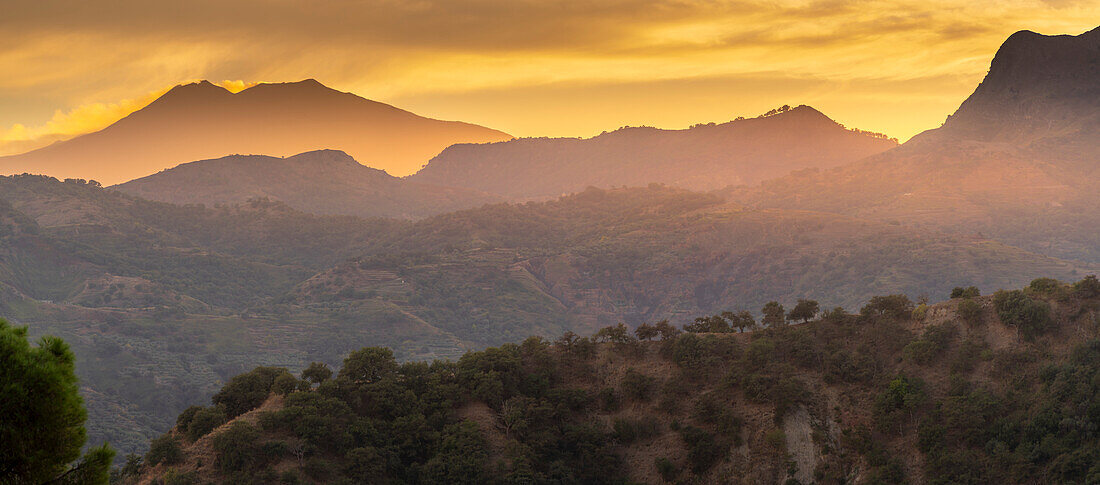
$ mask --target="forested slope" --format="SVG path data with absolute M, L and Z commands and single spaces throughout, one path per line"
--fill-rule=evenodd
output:
M 588 339 L 568 333 L 552 342 L 538 337 L 466 354 L 456 362 L 398 363 L 387 348 L 367 348 L 351 353 L 336 374 L 322 364 L 311 365 L 299 378 L 280 368 L 260 368 L 234 378 L 214 398 L 211 406 L 190 408 L 178 417 L 176 429 L 157 439 L 145 457 L 132 456 L 118 474 L 123 483 L 1086 483 L 1100 475 L 1100 414 L 1095 403 L 1100 396 L 1100 283 L 1090 276 L 1072 285 L 1039 278 L 1025 288 L 982 297 L 975 288 L 956 288 L 951 300 L 935 305 L 915 304 L 903 295 L 879 296 L 853 315 L 839 308 L 819 312 L 815 301 L 802 301 L 788 313 L 769 311 L 771 325 L 763 329 L 733 313 L 699 318 L 682 332 L 664 322 L 640 327 L 633 334 L 624 326 L 605 327 Z

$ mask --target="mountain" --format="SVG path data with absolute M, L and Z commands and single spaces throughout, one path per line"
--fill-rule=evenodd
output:
M 187 404 L 208 398 L 225 380 L 257 363 L 301 369 L 313 361 L 335 363 L 360 346 L 391 346 L 400 361 L 458 358 L 463 352 L 533 336 L 554 337 L 568 331 L 590 333 L 605 325 L 670 319 L 678 324 L 695 315 L 730 310 L 756 310 L 772 299 L 789 305 L 799 298 L 818 297 L 828 307 L 856 308 L 878 293 L 945 296 L 953 285 L 975 285 L 984 290 L 1021 286 L 1038 274 L 1073 281 L 1100 268 L 1038 255 L 983 238 L 955 236 L 810 211 L 746 209 L 711 195 L 658 186 L 610 190 L 593 189 L 551 202 L 491 205 L 412 221 L 303 214 L 281 202 L 260 199 L 214 207 L 182 206 L 150 201 L 86 183 L 26 175 L 0 178 L 0 317 L 29 327 L 32 336 L 58 335 L 73 345 L 95 442 L 108 441 L 125 452 L 141 451 L 151 437 L 171 427 L 172 420 Z
M 805 167 L 828 168 L 881 152 L 896 146 L 896 142 L 882 136 L 845 128 L 810 106 L 785 107 L 760 117 L 715 124 L 698 125 L 684 130 L 665 130 L 647 127 L 628 127 L 588 139 L 564 138 L 526 138 L 488 144 L 458 144 L 447 148 L 408 180 L 468 188 L 518 199 L 545 198 L 583 190 L 587 187 L 642 186 L 652 183 L 662 183 L 695 190 L 710 190 L 732 185 L 755 184 Z
M 204 406 L 197 405 L 180 414 L 172 429 L 152 442 L 142 461 L 132 460 L 120 473 L 120 483 L 392 483 L 730 483 L 893 483 L 1087 483 L 1100 472 L 1100 437 L 1095 430 L 1100 393 L 1099 284 L 1094 277 L 1068 286 L 1037 279 L 1025 289 L 962 297 L 934 305 L 916 305 L 901 294 L 871 302 L 855 314 L 831 311 L 741 333 L 718 327 L 681 332 L 672 326 L 607 327 L 590 338 L 570 335 L 551 341 L 536 337 L 430 364 L 397 362 L 388 348 L 357 349 L 338 365 L 313 364 L 298 377 L 284 368 L 260 367 L 235 377 Z M 699 316 L 705 323 L 725 322 L 724 316 Z
M 1013 34 L 998 51 L 983 82 L 942 127 L 924 132 L 897 148 L 852 164 L 824 170 L 806 170 L 763 183 L 760 187 L 726 191 L 735 200 L 757 208 L 807 208 L 884 221 L 903 222 L 920 227 L 986 235 L 1026 249 L 1061 257 L 1100 261 L 1100 232 L 1093 230 L 1100 221 L 1100 194 L 1094 189 L 1100 185 L 1100 28 L 1075 36 L 1045 36 L 1026 31 Z
M 0 158 L 0 174 L 32 173 L 71 178 L 94 179 L 106 184 L 120 183 L 189 161 L 215 158 L 234 153 L 286 156 L 318 149 L 340 149 L 371 165 L 399 175 L 411 173 L 445 147 L 459 142 L 480 143 L 511 139 L 508 134 L 471 124 L 425 118 L 395 107 L 331 89 L 313 79 L 292 83 L 262 84 L 234 93 L 205 81 L 176 87 L 148 105 L 102 130 L 26 153 Z
M 255 155 L 237 155 L 188 163 L 110 188 L 145 199 L 180 204 L 235 204 L 259 197 L 280 201 L 302 211 L 324 215 L 351 215 L 363 217 L 385 217 L 410 219 L 497 202 L 499 198 L 469 190 L 429 185 L 404 180 L 362 165 L 342 151 L 320 150 L 283 158 Z

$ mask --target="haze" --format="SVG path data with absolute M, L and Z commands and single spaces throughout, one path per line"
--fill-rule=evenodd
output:
M 0 154 L 18 153 L 104 127 L 151 101 L 174 85 L 196 79 L 229 80 L 222 84 L 235 92 L 255 82 L 277 82 L 316 78 L 332 88 L 395 105 L 435 119 L 460 119 L 521 136 L 590 136 L 625 125 L 650 125 L 669 128 L 755 115 L 782 104 L 810 104 L 846 125 L 887 133 L 903 141 L 922 130 L 938 126 L 981 79 L 998 44 L 1016 29 L 1075 34 L 1089 29 L 1100 11 L 1097 2 L 1037 1 L 998 2 L 995 10 L 980 2 L 943 1 L 811 2 L 646 2 L 627 0 L 594 3 L 498 1 L 356 2 L 325 9 L 310 3 L 262 1 L 162 3 L 127 0 L 110 3 L 51 1 L 6 5 L 0 26 L 6 40 L 0 47 L 0 103 Z

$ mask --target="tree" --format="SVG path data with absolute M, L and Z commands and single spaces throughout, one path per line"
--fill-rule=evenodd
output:
M 621 344 L 630 343 L 633 339 L 630 335 L 628 329 L 624 323 L 616 324 L 618 325 L 605 327 L 596 332 L 596 334 L 592 337 L 599 342 L 607 342 Z
M 290 374 L 286 373 L 278 376 L 274 381 L 271 388 L 271 391 L 277 394 L 284 396 L 289 394 L 299 387 L 300 382 Z
M 658 332 L 655 327 L 645 323 L 644 323 L 635 328 L 635 334 L 639 340 L 644 340 L 648 341 L 658 336 Z
M 958 304 L 958 314 L 962 320 L 971 325 L 975 325 L 981 322 L 982 312 L 982 305 L 971 299 L 965 299 Z
M 817 301 L 813 300 L 799 299 L 795 307 L 793 308 L 787 318 L 793 321 L 794 320 L 801 320 L 805 323 L 814 318 L 819 311 L 819 305 Z
M 326 364 L 318 362 L 312 362 L 307 368 L 302 371 L 301 376 L 302 379 L 314 384 L 319 384 L 326 381 L 332 377 L 332 371 Z
M 0 475 L 5 483 L 51 483 L 107 484 L 109 479 L 109 468 L 115 452 L 105 445 L 89 451 L 80 462 L 74 465 L 86 440 L 84 424 L 86 413 L 80 397 L 74 362 L 75 357 L 66 343 L 55 337 L 42 337 L 35 348 L 27 339 L 27 327 L 14 328 L 0 318 L 0 428 Z
M 751 329 L 756 326 L 756 322 L 751 312 L 744 310 L 736 313 L 732 312 L 723 312 L 722 315 L 726 320 L 730 322 L 731 327 L 738 329 L 739 332 L 743 332 L 747 329 Z
M 782 325 L 785 323 L 785 311 L 782 305 L 774 300 L 764 305 L 762 309 L 763 318 L 762 323 L 767 327 Z
M 957 298 L 975 298 L 980 296 L 980 290 L 975 286 L 971 286 L 967 287 L 955 287 L 950 294 L 950 298 L 954 299 Z
M 165 434 L 151 441 L 150 447 L 144 458 L 145 463 L 154 466 L 163 463 L 170 465 L 178 463 L 183 460 L 183 455 L 181 447 L 175 437 L 170 434 Z
M 893 294 L 884 296 L 876 296 L 872 297 L 868 304 L 861 308 L 860 313 L 866 316 L 874 316 L 890 318 L 897 320 L 907 319 L 911 316 L 915 306 L 905 294 Z
M 675 337 L 680 334 L 679 329 L 672 325 L 667 320 L 663 320 L 656 323 L 654 327 L 660 335 L 661 340 L 667 340 Z
M 1030 340 L 1044 332 L 1051 326 L 1051 308 L 1047 302 L 1030 298 L 1025 292 L 1018 290 L 1008 291 L 1002 290 L 994 293 L 994 306 L 1002 322 L 1016 327 L 1024 338 Z
M 212 397 L 212 403 L 224 406 L 226 417 L 230 419 L 260 406 L 267 398 L 271 392 L 275 380 L 280 376 L 290 374 L 285 368 L 261 366 L 247 373 L 233 377 L 219 392 Z
M 223 406 L 211 406 L 206 408 L 201 408 L 194 412 L 191 419 L 187 423 L 186 430 L 186 434 L 189 439 L 193 441 L 205 435 L 227 421 L 225 412 Z
M 374 347 L 367 347 L 351 353 L 344 361 L 343 365 L 338 374 L 338 379 L 361 383 L 372 383 L 395 374 L 397 370 L 397 365 L 392 350 L 388 348 Z
M 1080 297 L 1088 299 L 1100 296 L 1100 282 L 1096 275 L 1088 275 L 1080 281 L 1074 284 L 1074 290 Z
M 720 315 L 698 317 L 691 323 L 683 327 L 685 331 L 693 333 L 727 333 L 731 331 L 730 325 L 728 321 Z
M 212 442 L 213 448 L 217 454 L 215 462 L 220 469 L 227 472 L 232 472 L 248 470 L 259 464 L 261 458 L 260 433 L 253 425 L 243 421 L 237 421 L 224 431 L 214 435 Z

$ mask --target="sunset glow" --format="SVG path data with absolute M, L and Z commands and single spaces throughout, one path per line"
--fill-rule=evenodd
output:
M 1012 32 L 1026 28 L 1046 34 L 1077 34 L 1091 27 L 1100 13 L 1096 2 L 1034 1 L 997 2 L 996 10 L 982 2 L 838 1 L 729 2 L 616 0 L 591 4 L 534 1 L 358 2 L 336 9 L 314 9 L 310 4 L 251 0 L 217 4 L 219 16 L 207 15 L 214 2 L 206 0 L 171 6 L 127 0 L 107 6 L 55 0 L 52 8 L 22 4 L 7 6 L 0 25 L 9 41 L 0 46 L 0 69 L 9 74 L 0 81 L 0 154 L 14 153 L 104 127 L 145 104 L 174 85 L 198 79 L 237 79 L 220 83 L 235 93 L 254 83 L 316 78 L 332 87 L 441 119 L 462 119 L 522 136 L 589 136 L 625 125 L 648 125 L 671 128 L 755 115 L 782 104 L 810 104 L 848 126 L 887 133 L 902 140 L 941 123 L 982 77 L 999 43 Z

